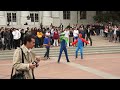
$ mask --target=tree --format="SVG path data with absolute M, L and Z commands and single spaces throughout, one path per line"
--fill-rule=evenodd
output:
M 120 11 L 107 11 L 103 13 L 101 12 L 97 12 L 96 16 L 93 17 L 94 20 L 98 22 L 107 22 L 105 23 L 110 22 L 114 22 L 112 23 L 116 22 L 120 22 Z

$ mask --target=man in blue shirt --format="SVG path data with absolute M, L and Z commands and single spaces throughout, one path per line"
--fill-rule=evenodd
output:
M 66 46 L 68 42 L 67 43 L 67 38 L 65 37 L 65 33 L 61 33 L 60 38 L 60 51 L 58 61 L 59 64 L 60 60 L 63 50 L 64 50 L 67 61 L 68 62 L 70 62 L 68 58 L 67 50 Z
M 47 59 L 51 59 L 49 57 L 50 43 L 50 35 L 46 33 L 46 35 L 44 39 L 43 45 L 46 46 L 46 52 L 44 56 L 44 58 L 47 57 Z

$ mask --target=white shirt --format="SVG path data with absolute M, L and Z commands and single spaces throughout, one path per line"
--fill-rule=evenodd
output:
M 74 37 L 78 37 L 79 32 L 77 31 L 79 30 L 74 30 L 73 33 Z
M 21 33 L 17 30 L 16 30 L 12 32 L 13 36 L 13 39 L 17 40 L 20 39 L 21 35 Z
M 69 31 L 64 31 L 65 35 L 65 37 L 68 37 L 69 39 Z
M 114 33 L 116 36 L 116 30 L 117 32 L 118 28 L 114 28 Z

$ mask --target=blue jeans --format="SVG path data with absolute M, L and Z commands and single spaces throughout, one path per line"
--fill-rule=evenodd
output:
M 76 50 L 76 59 L 78 56 L 78 52 L 80 48 L 80 50 L 81 59 L 83 59 L 83 47 L 77 47 Z
M 63 50 L 64 50 L 67 61 L 69 61 L 67 51 L 66 46 L 64 47 L 60 47 L 60 52 L 58 60 L 59 63 Z

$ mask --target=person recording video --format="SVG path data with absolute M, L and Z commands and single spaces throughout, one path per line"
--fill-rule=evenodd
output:
M 20 72 L 24 71 L 25 79 L 35 79 L 34 73 L 34 69 L 39 66 L 40 58 L 40 56 L 36 56 L 35 53 L 34 53 L 30 50 L 34 47 L 35 43 L 35 39 L 34 36 L 30 35 L 26 35 L 24 38 L 24 40 L 23 45 L 19 48 L 16 49 L 13 56 L 13 67 L 14 67 L 16 72 Z M 24 63 L 22 63 L 22 55 L 23 55 Z M 23 50 L 23 53 L 22 52 Z

